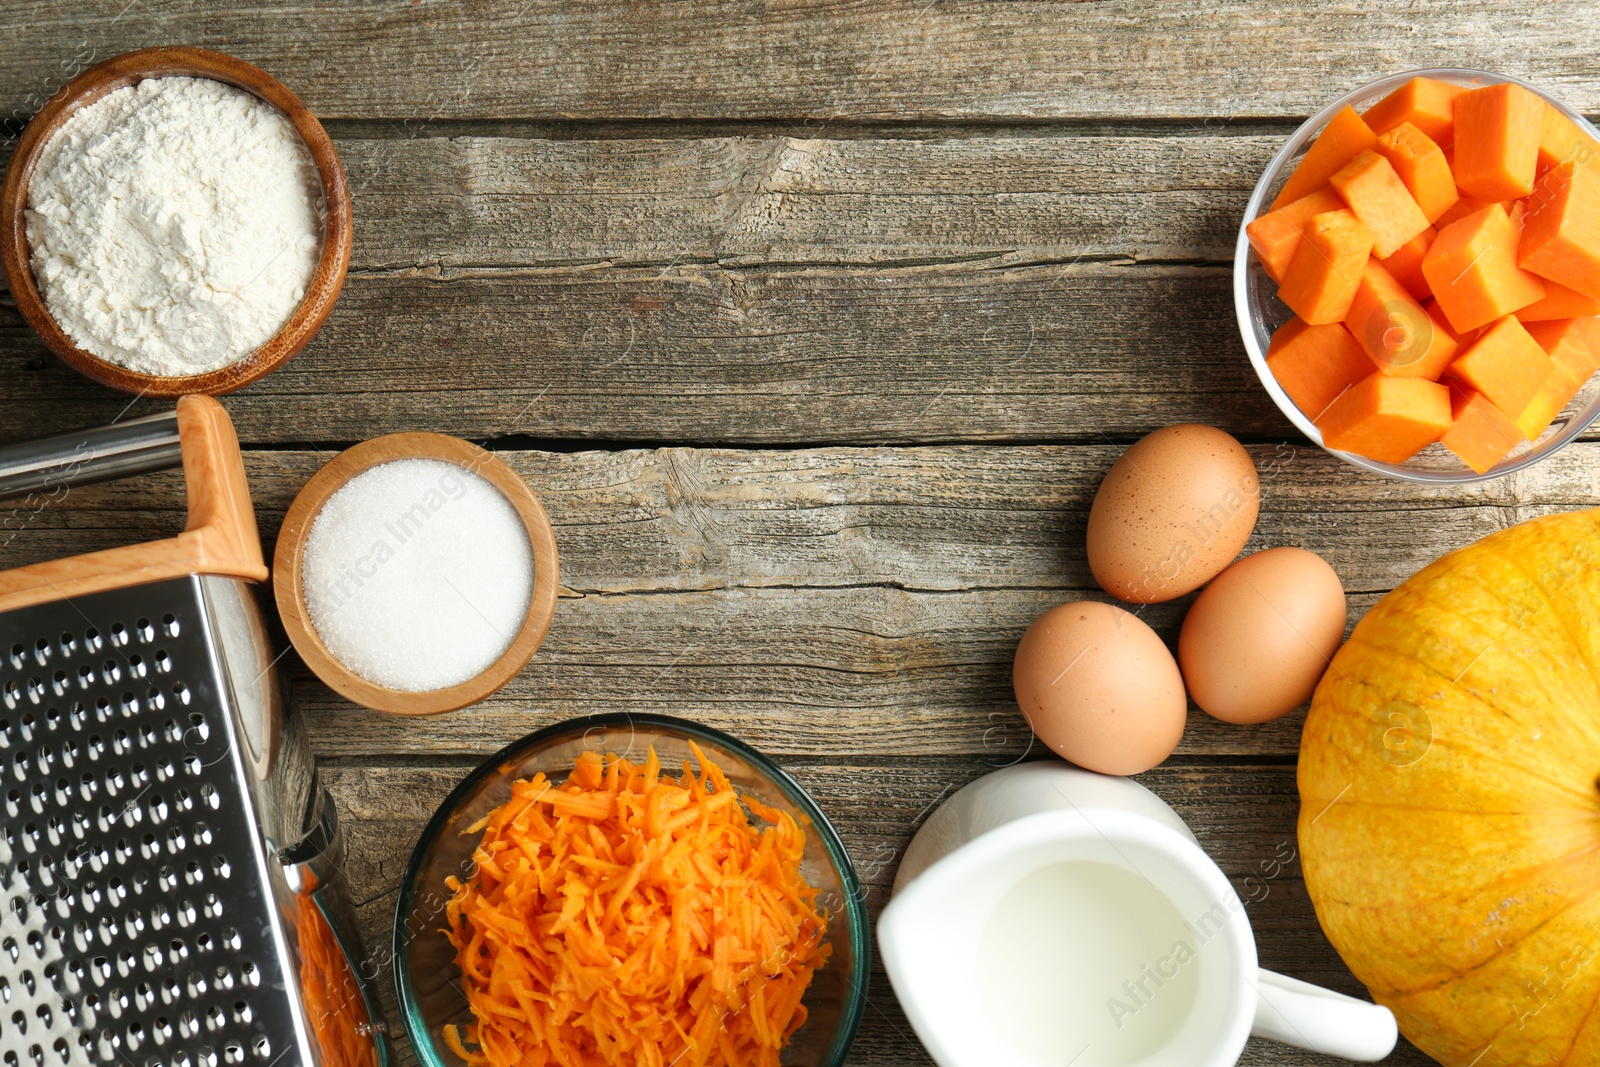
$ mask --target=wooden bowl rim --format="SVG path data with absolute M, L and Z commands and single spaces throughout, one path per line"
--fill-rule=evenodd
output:
M 390 434 L 358 444 L 336 456 L 311 477 L 292 502 L 280 530 L 273 561 L 274 597 L 288 638 L 303 660 L 324 683 L 349 700 L 374 710 L 398 715 L 431 715 L 480 702 L 509 682 L 529 661 L 548 633 L 559 589 L 559 559 L 553 531 L 546 512 L 526 482 L 498 456 L 466 440 L 437 433 L 411 432 Z M 452 463 L 485 479 L 504 495 L 523 521 L 533 554 L 534 582 L 524 623 L 504 653 L 494 663 L 474 677 L 448 688 L 418 692 L 397 690 L 374 683 L 345 666 L 324 644 L 310 620 L 304 596 L 302 562 L 312 524 L 330 497 L 354 477 L 384 463 L 406 459 L 432 459 Z
M 291 90 L 265 71 L 233 56 L 187 46 L 159 46 L 121 54 L 84 71 L 52 96 L 28 124 L 19 141 L 0 192 L 0 259 L 19 311 L 53 353 L 90 379 L 124 392 L 157 397 L 227 393 L 246 386 L 283 365 L 307 344 L 330 314 L 348 271 L 352 248 L 351 197 L 341 161 L 323 126 Z M 233 85 L 274 106 L 288 118 L 306 144 L 321 179 L 324 198 L 323 247 L 314 276 L 299 304 L 279 331 L 254 352 L 233 364 L 198 374 L 166 377 L 130 370 L 78 347 L 56 323 L 39 292 L 32 272 L 26 230 L 27 187 L 44 146 L 70 115 L 114 90 L 155 76 L 197 76 Z

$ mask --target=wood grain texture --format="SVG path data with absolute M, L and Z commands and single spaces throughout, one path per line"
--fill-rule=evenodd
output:
M 1170 420 L 1204 421 L 1254 437 L 1292 434 L 1259 385 L 1238 343 L 1227 262 L 1237 216 L 1275 138 L 1185 137 L 1047 137 L 919 141 L 754 139 L 564 141 L 491 138 L 341 141 L 358 193 L 357 271 L 327 328 L 295 362 L 233 401 L 242 436 L 253 443 L 346 440 L 423 427 L 485 438 L 517 434 L 598 440 L 758 443 L 1093 440 L 1130 437 Z M 127 402 L 84 383 L 26 331 L 0 329 L 0 394 L 18 400 L 17 416 L 0 424 L 1 440 L 114 418 Z
M 1366 996 L 1316 926 L 1297 862 L 1295 828 L 1298 806 L 1292 769 L 1223 763 L 1205 768 L 1164 766 L 1137 778 L 1175 808 L 1227 875 L 1246 906 L 1263 966 L 1357 996 Z M 391 969 L 394 910 L 407 859 L 424 824 L 449 791 L 470 769 L 468 762 L 428 768 L 340 763 L 324 772 L 349 835 L 348 875 L 359 910 L 372 970 L 380 974 L 380 990 L 389 1018 L 396 1018 Z M 981 759 L 925 757 L 877 762 L 833 757 L 786 759 L 784 765 L 831 815 L 864 883 L 869 914 L 873 923 L 887 900 L 897 865 L 916 828 L 938 802 L 991 768 Z M 861 1065 L 925 1063 L 879 962 L 875 959 L 866 1015 L 850 1061 Z M 1252 1041 L 1240 1063 L 1330 1067 L 1339 1062 L 1264 1041 Z M 1386 1063 L 1410 1067 L 1432 1063 L 1405 1043 Z M 402 1065 L 415 1062 L 407 1047 L 399 1055 Z
M 487 702 L 449 715 L 409 721 L 355 710 L 299 670 L 292 691 L 308 712 L 316 750 L 328 756 L 482 756 L 535 728 L 570 717 L 614 710 L 659 711 L 702 720 L 778 754 L 968 755 L 1004 764 L 1027 753 L 1029 736 L 1011 697 L 1009 669 L 1016 641 L 1035 616 L 1062 600 L 1099 594 L 1082 550 L 1087 511 L 1099 479 L 1120 450 L 1113 446 L 762 450 L 673 449 L 575 453 L 500 452 L 532 486 L 552 518 L 563 559 L 562 593 L 550 634 L 531 666 Z M 1325 555 L 1350 589 L 1352 620 L 1390 587 L 1444 552 L 1531 516 L 1589 505 L 1600 468 L 1600 444 L 1578 443 L 1546 463 L 1507 479 L 1451 490 L 1352 475 L 1328 455 L 1305 447 L 1252 446 L 1267 497 L 1249 549 L 1299 543 Z M 154 536 L 181 522 L 181 485 L 173 475 L 83 489 L 34 513 L 14 510 L 0 567 Z M 1180 752 L 1188 757 L 1241 754 L 1289 761 L 1297 751 L 1300 715 L 1252 728 L 1231 727 L 1195 711 Z M 291 499 L 328 454 L 253 452 L 247 458 L 261 526 L 270 539 Z M 1174 640 L 1186 599 L 1141 613 L 1165 638 Z
M 44 0 L 17 0 L 7 8 L 7 28 L 27 43 L 0 58 L 0 100 L 6 113 L 35 109 L 68 68 L 133 48 L 179 41 L 225 51 L 262 66 L 288 84 L 322 117 L 384 118 L 422 123 L 441 117 L 602 118 L 810 118 L 821 121 L 923 118 L 1073 119 L 1116 115 L 1185 118 L 1227 115 L 1306 115 L 1335 94 L 1382 73 L 1454 62 L 1531 78 L 1585 109 L 1600 105 L 1593 53 L 1583 45 L 1600 31 L 1600 12 L 1582 0 L 1508 7 L 1483 0 L 1443 0 L 1374 8 L 1304 3 L 1261 5 L 1244 0 L 1204 4 L 904 1 L 862 5 L 800 0 L 755 5 L 729 0 L 692 4 L 629 4 L 621 0 L 390 3 L 370 0 L 341 4 L 227 2 L 196 9 L 180 0 L 107 0 L 65 6 Z
M 945 136 L 933 131 L 890 137 L 777 136 L 560 138 L 545 136 L 428 136 L 409 138 L 334 135 L 355 201 L 354 269 L 700 264 L 730 266 L 812 265 L 889 266 L 1007 256 L 1017 263 L 1093 258 L 1230 262 L 1245 201 L 1284 135 L 1234 134 L 1227 127 L 1187 129 L 1159 126 L 1140 134 L 1111 135 L 1045 129 Z
M 951 440 L 1092 440 L 1143 433 L 1171 421 L 1204 421 L 1244 435 L 1291 434 L 1242 355 L 1226 267 L 1135 267 L 1101 263 L 1013 267 L 1003 259 L 891 270 L 809 269 L 736 270 L 711 266 L 482 270 L 443 278 L 430 269 L 350 278 L 335 313 L 308 349 L 276 374 L 232 398 L 231 409 L 246 442 L 354 441 L 382 433 L 423 428 L 473 437 L 531 434 L 546 438 L 711 443 L 892 443 Z M 21 331 L 0 331 L 0 394 L 14 401 L 16 416 L 0 428 L 8 440 L 113 419 L 127 401 L 91 388 Z
M 348 440 L 423 427 L 482 438 L 521 434 L 570 439 L 766 443 L 1125 439 L 1170 421 L 1206 421 L 1242 435 L 1289 437 L 1293 432 L 1260 387 L 1239 343 L 1225 256 L 1253 171 L 1272 144 L 1258 139 L 1085 137 L 982 142 L 791 141 L 565 142 L 509 139 L 365 141 L 351 171 L 360 188 L 358 267 L 325 331 L 288 367 L 229 401 L 245 441 Z M 127 407 L 123 398 L 87 385 L 24 330 L 0 328 L 0 393 L 18 402 L 0 440 L 110 420 Z M 755 192 L 767 178 L 744 175 L 752 151 L 786 174 L 777 191 Z M 1148 166 L 1121 177 L 1113 161 L 1131 145 Z M 774 164 L 786 152 L 818 163 Z
M 1067 261 L 1075 257 L 1230 262 L 1245 201 L 1283 137 L 1230 135 L 1220 131 L 1196 133 L 1167 131 L 1138 136 L 1054 134 L 906 138 L 750 137 L 577 140 L 495 137 L 341 138 L 338 146 L 355 187 L 359 221 L 357 269 L 713 262 L 726 267 L 787 264 L 879 266 L 1011 256 L 1016 262 Z
M 361 439 L 377 433 L 424 428 L 471 435 L 742 442 L 1060 439 L 1153 429 L 1148 382 L 1161 382 L 1188 417 L 1247 433 L 1289 432 L 1241 356 L 1225 268 L 1239 212 L 1275 139 L 1203 136 L 1034 138 L 923 141 L 755 139 L 564 141 L 497 138 L 340 141 L 357 202 L 355 269 L 327 327 L 294 362 L 232 401 L 243 439 L 251 442 Z M 126 405 L 51 359 L 31 332 L 0 329 L 0 394 L 17 400 L 17 417 L 0 425 L 0 440 L 110 420 Z M 1177 337 L 1164 327 L 1174 317 L 1187 325 Z

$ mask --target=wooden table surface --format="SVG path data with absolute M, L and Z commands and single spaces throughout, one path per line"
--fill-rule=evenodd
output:
M 1230 291 L 1232 242 L 1250 188 L 1281 139 L 1329 98 L 1375 76 L 1430 65 L 1476 66 L 1529 78 L 1588 114 L 1600 112 L 1599 7 L 1592 3 L 1208 4 L 776 0 L 281 3 L 7 2 L 0 14 L 0 107 L 15 130 L 67 76 L 136 46 L 179 43 L 215 48 L 264 66 L 298 93 L 334 135 L 355 195 L 355 256 L 342 299 L 318 339 L 286 368 L 226 401 L 242 436 L 263 535 L 270 543 L 296 490 L 334 450 L 389 431 L 434 429 L 487 443 L 526 477 L 551 513 L 562 553 L 562 594 L 549 640 L 523 675 L 484 705 L 423 722 L 381 717 L 343 703 L 296 664 L 291 685 L 352 836 L 351 875 L 372 956 L 386 960 L 397 884 L 421 825 L 451 786 L 489 752 L 531 730 L 573 716 L 624 709 L 685 715 L 730 732 L 776 757 L 814 793 L 843 834 L 878 912 L 909 836 L 936 801 L 994 767 L 1038 755 L 1009 691 L 1010 655 L 1024 627 L 1049 605 L 1098 593 L 1084 562 L 1085 514 L 1100 476 L 1127 443 L 1166 423 L 1201 420 L 1239 435 L 1258 460 L 1266 500 L 1250 549 L 1296 543 L 1323 553 L 1351 591 L 1352 617 L 1438 554 L 1530 516 L 1593 503 L 1600 443 L 1579 442 L 1539 468 L 1472 488 L 1424 489 L 1356 472 L 1297 437 L 1256 382 L 1239 340 Z M 1175 806 L 1247 898 L 1263 965 L 1351 993 L 1362 992 L 1320 932 L 1295 863 L 1295 760 L 1303 711 L 1265 727 L 1229 727 L 1194 710 L 1178 754 L 1140 779 Z M 0 567 L 145 539 L 182 525 L 181 479 L 173 474 L 74 492 L 63 502 L 5 519 Z M 0 442 L 161 409 L 93 386 L 50 357 L 7 302 L 0 309 Z M 852 1063 L 928 1063 L 878 967 Z M 1246 1064 L 1335 1062 L 1253 1040 Z M 1170 640 L 1185 606 L 1181 601 L 1144 614 Z M 1391 1063 L 1430 1062 L 1405 1045 Z

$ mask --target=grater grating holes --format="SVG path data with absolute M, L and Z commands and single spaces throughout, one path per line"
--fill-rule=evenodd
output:
M 36 1033 L 23 1054 L 0 1015 L 0 1049 L 19 1049 L 14 1067 L 128 1062 L 131 1067 L 200 1067 L 270 1061 L 273 1043 L 256 1031 L 257 1013 L 238 995 L 266 984 L 238 928 L 217 926 L 226 912 L 213 888 L 233 877 L 232 857 L 213 851 L 236 817 L 222 813 L 220 825 L 188 819 L 205 811 L 224 813 L 221 791 L 204 776 L 220 731 L 187 681 L 174 677 L 175 653 L 187 657 L 182 620 L 168 612 L 158 625 L 143 617 L 17 644 L 9 660 L 0 657 L 0 776 L 9 768 L 11 781 L 0 787 L 7 816 L 0 826 L 0 897 L 31 930 L 3 948 L 22 960 L 0 979 L 0 1003 L 28 1009 L 22 1020 Z M 77 1037 L 71 1042 L 50 1028 L 70 1024 Z M 6 884 L 39 892 L 12 895 Z

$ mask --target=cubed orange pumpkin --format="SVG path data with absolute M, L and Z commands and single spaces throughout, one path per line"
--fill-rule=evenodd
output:
M 1384 134 L 1404 123 L 1410 122 L 1441 147 L 1451 145 L 1454 135 L 1454 102 L 1457 96 L 1466 91 L 1465 87 L 1432 79 L 1419 77 L 1412 79 L 1369 108 L 1361 117 L 1375 134 Z
M 1448 368 L 1447 375 L 1452 381 L 1482 393 L 1501 410 L 1522 412 L 1537 393 L 1541 384 L 1554 366 L 1552 360 L 1514 315 L 1507 315 L 1482 332 Z
M 1398 377 L 1376 373 L 1350 387 L 1324 411 L 1316 423 L 1326 447 L 1389 463 L 1402 463 L 1422 448 L 1439 439 L 1452 423 L 1448 387 L 1422 378 Z
M 1429 227 L 1429 221 L 1389 161 L 1377 152 L 1366 149 L 1329 178 L 1329 183 L 1373 236 L 1373 254 L 1385 258 Z
M 1275 379 L 1303 414 L 1315 420 L 1329 404 L 1353 384 L 1372 373 L 1373 365 L 1363 348 L 1341 323 L 1311 325 L 1296 316 L 1274 333 L 1267 355 L 1267 364 Z
M 1600 299 L 1600 179 L 1592 167 L 1566 162 L 1549 170 L 1538 182 L 1533 195 L 1528 198 L 1519 250 L 1518 265 L 1591 298 Z
M 1267 275 L 1275 281 L 1280 281 L 1292 260 L 1307 222 L 1314 215 L 1344 208 L 1343 200 L 1330 188 L 1326 186 L 1306 196 L 1257 218 L 1246 227 L 1247 238 L 1257 254 Z
M 1593 163 L 1600 154 L 1600 146 L 1555 106 L 1546 101 L 1536 166 L 1537 174 L 1542 175 L 1551 168 L 1565 162 Z
M 1437 231 L 1431 226 L 1381 261 L 1386 269 L 1400 282 L 1413 297 L 1420 301 L 1431 296 L 1431 289 L 1421 270 L 1422 261 L 1437 235 Z
M 1487 324 L 1545 297 L 1545 287 L 1538 277 L 1517 265 L 1519 233 L 1504 209 L 1497 203 L 1442 228 L 1423 259 L 1422 271 L 1454 331 L 1460 333 Z
M 1500 83 L 1464 92 L 1454 99 L 1455 128 L 1454 167 L 1455 183 L 1461 192 L 1479 199 L 1500 201 L 1527 195 L 1533 189 L 1539 145 L 1543 132 L 1546 102 L 1528 89 L 1513 83 Z
M 1525 324 L 1524 328 L 1555 363 L 1580 379 L 1586 379 L 1600 367 L 1600 352 L 1595 349 L 1594 318 L 1573 318 L 1564 320 L 1539 321 Z
M 1453 424 L 1441 436 L 1441 442 L 1477 473 L 1485 473 L 1492 468 L 1525 439 L 1515 421 L 1479 392 L 1456 393 L 1452 405 Z
M 1486 201 L 1462 194 L 1453 205 L 1434 221 L 1435 229 L 1442 229 L 1447 226 L 1494 204 L 1501 204 L 1505 208 L 1515 201 Z
M 1541 383 L 1534 397 L 1515 420 L 1519 432 L 1530 441 L 1537 441 L 1582 387 L 1584 379 L 1578 377 L 1557 364 Z
M 1575 326 L 1580 332 L 1589 350 L 1596 359 L 1600 361 L 1600 319 L 1595 316 L 1579 316 L 1574 319 Z
M 1349 209 L 1317 214 L 1311 218 L 1279 289 L 1279 296 L 1288 307 L 1311 325 L 1341 322 L 1348 312 L 1372 248 L 1372 235 Z
M 1450 332 L 1436 328 L 1434 321 L 1416 299 L 1374 258 L 1367 263 L 1344 324 L 1377 365 L 1382 374 L 1437 379 L 1457 353 L 1457 344 Z
M 1525 323 L 1538 321 L 1600 315 L 1600 301 L 1577 292 L 1548 279 L 1543 279 L 1546 294 L 1544 298 L 1516 312 L 1518 318 Z
M 1329 177 L 1362 151 L 1372 148 L 1377 137 L 1352 107 L 1345 107 L 1330 120 L 1304 155 L 1270 206 L 1274 210 L 1309 194 L 1326 184 Z
M 1430 224 L 1446 212 L 1459 198 L 1451 169 L 1444 154 L 1437 145 L 1410 122 L 1405 122 L 1378 137 L 1374 150 L 1387 159 Z
M 1528 325 L 1529 332 L 1551 357 L 1553 367 L 1542 382 L 1534 398 L 1517 418 L 1518 428 L 1531 440 L 1537 440 L 1578 392 L 1594 371 L 1600 368 L 1600 321 L 1591 316 L 1553 322 L 1535 322 Z
M 1423 302 L 1423 306 L 1434 321 L 1437 327 L 1445 331 L 1457 345 L 1458 350 L 1462 349 L 1472 340 L 1476 337 L 1478 330 L 1458 331 L 1454 330 L 1438 303 L 1437 299 L 1430 299 Z

